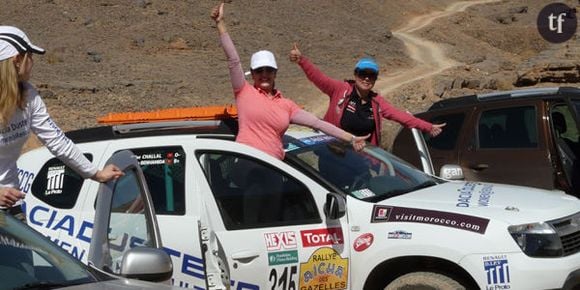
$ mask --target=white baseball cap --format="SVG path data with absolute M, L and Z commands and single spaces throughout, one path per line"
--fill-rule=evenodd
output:
M 10 58 L 17 55 L 21 53 L 31 53 L 44 54 L 45 50 L 42 48 L 33 44 L 22 30 L 12 26 L 0 26 L 0 61 Z
M 250 66 L 252 70 L 262 67 L 271 67 L 275 69 L 278 69 L 274 54 L 271 52 L 266 50 L 262 50 L 257 52 L 252 55 L 251 60 Z

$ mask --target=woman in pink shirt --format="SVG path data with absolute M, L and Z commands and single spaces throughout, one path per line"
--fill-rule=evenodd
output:
M 249 84 L 245 79 L 239 56 L 226 28 L 223 11 L 224 2 L 212 10 L 211 17 L 216 23 L 222 46 L 226 54 L 238 112 L 239 130 L 236 141 L 259 149 L 279 159 L 284 159 L 282 138 L 291 123 L 310 127 L 340 139 L 351 142 L 356 151 L 365 147 L 365 139 L 370 136 L 358 137 L 332 125 L 303 110 L 291 100 L 284 97 L 280 91 L 275 88 L 275 80 L 278 67 L 274 56 L 270 51 L 262 50 L 253 54 L 251 58 L 251 74 L 254 84 Z
M 442 132 L 442 128 L 446 124 L 433 124 L 417 118 L 410 114 L 399 110 L 386 101 L 383 97 L 372 91 L 379 73 L 379 68 L 376 62 L 371 58 L 362 58 L 356 64 L 354 72 L 354 80 L 343 81 L 330 78 L 321 71 L 305 57 L 301 53 L 296 44 L 295 44 L 289 55 L 291 61 L 296 63 L 302 68 L 308 79 L 330 98 L 329 106 L 325 115 L 324 120 L 342 128 L 347 131 L 356 135 L 362 135 L 371 134 L 369 141 L 376 146 L 380 145 L 381 125 L 382 118 L 393 120 L 408 128 L 418 128 L 434 137 Z

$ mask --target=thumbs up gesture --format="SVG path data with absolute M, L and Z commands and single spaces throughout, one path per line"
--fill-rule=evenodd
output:
M 302 56 L 300 51 L 298 48 L 298 44 L 294 42 L 293 47 L 290 51 L 289 56 L 290 61 L 293 62 L 297 63 L 300 61 L 301 57 Z

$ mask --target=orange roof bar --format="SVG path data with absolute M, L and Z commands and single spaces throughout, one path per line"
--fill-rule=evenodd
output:
M 98 123 L 107 124 L 119 124 L 140 123 L 154 121 L 166 121 L 189 120 L 212 120 L 237 117 L 237 108 L 233 105 L 224 105 L 220 106 L 208 106 L 179 108 L 173 108 L 144 112 L 131 112 L 109 113 L 108 115 L 98 118 Z

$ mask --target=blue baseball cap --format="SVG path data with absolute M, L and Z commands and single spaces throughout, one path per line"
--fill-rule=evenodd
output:
M 361 58 L 357 63 L 355 67 L 355 71 L 364 70 L 371 70 L 378 74 L 379 72 L 379 67 L 375 60 L 369 57 L 363 57 L 365 58 Z

